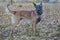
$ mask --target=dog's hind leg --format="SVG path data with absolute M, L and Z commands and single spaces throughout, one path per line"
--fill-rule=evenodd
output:
M 14 22 L 11 26 L 10 29 L 11 30 L 10 35 L 12 38 L 12 33 L 14 28 L 16 27 L 19 22 L 20 18 L 19 16 L 14 15 Z
M 16 16 L 15 14 L 14 21 L 15 21 L 12 25 L 13 27 L 11 28 L 15 28 L 19 22 L 20 20 L 20 16 Z

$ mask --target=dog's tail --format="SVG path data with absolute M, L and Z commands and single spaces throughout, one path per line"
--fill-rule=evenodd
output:
M 7 4 L 7 9 L 8 7 L 9 12 L 13 12 L 9 9 L 10 4 Z
M 7 4 L 7 9 L 8 7 L 9 12 L 15 14 L 16 12 L 17 11 L 13 11 L 9 9 L 10 4 Z

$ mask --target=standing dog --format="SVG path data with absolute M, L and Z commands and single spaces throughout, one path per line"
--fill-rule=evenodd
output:
M 37 10 L 30 10 L 32 11 L 25 10 L 15 11 L 11 11 L 8 6 L 10 5 L 8 3 L 7 7 L 8 9 L 13 15 L 14 13 L 14 18 L 15 16 L 14 21 L 16 21 L 12 24 L 14 28 L 17 24 L 18 24 L 20 19 L 23 18 L 31 19 L 32 21 L 32 28 L 35 33 L 36 29 L 36 26 L 38 22 L 40 22 L 41 19 L 40 16 L 42 13 L 42 3 L 39 5 L 35 5 L 37 4 L 33 3 L 36 9 Z M 22 7 L 21 5 L 20 7 Z

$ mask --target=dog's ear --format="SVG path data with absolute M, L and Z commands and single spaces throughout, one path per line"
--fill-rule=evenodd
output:
M 36 6 L 36 5 L 33 1 L 33 5 Z
M 41 0 L 40 6 L 42 6 L 42 2 Z

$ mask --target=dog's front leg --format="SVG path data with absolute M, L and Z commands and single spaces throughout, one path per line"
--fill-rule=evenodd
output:
M 32 23 L 32 27 L 34 32 L 36 32 L 36 19 L 33 18 Z
M 32 13 L 32 29 L 34 32 L 35 34 L 36 30 L 36 15 L 35 17 L 34 13 Z

